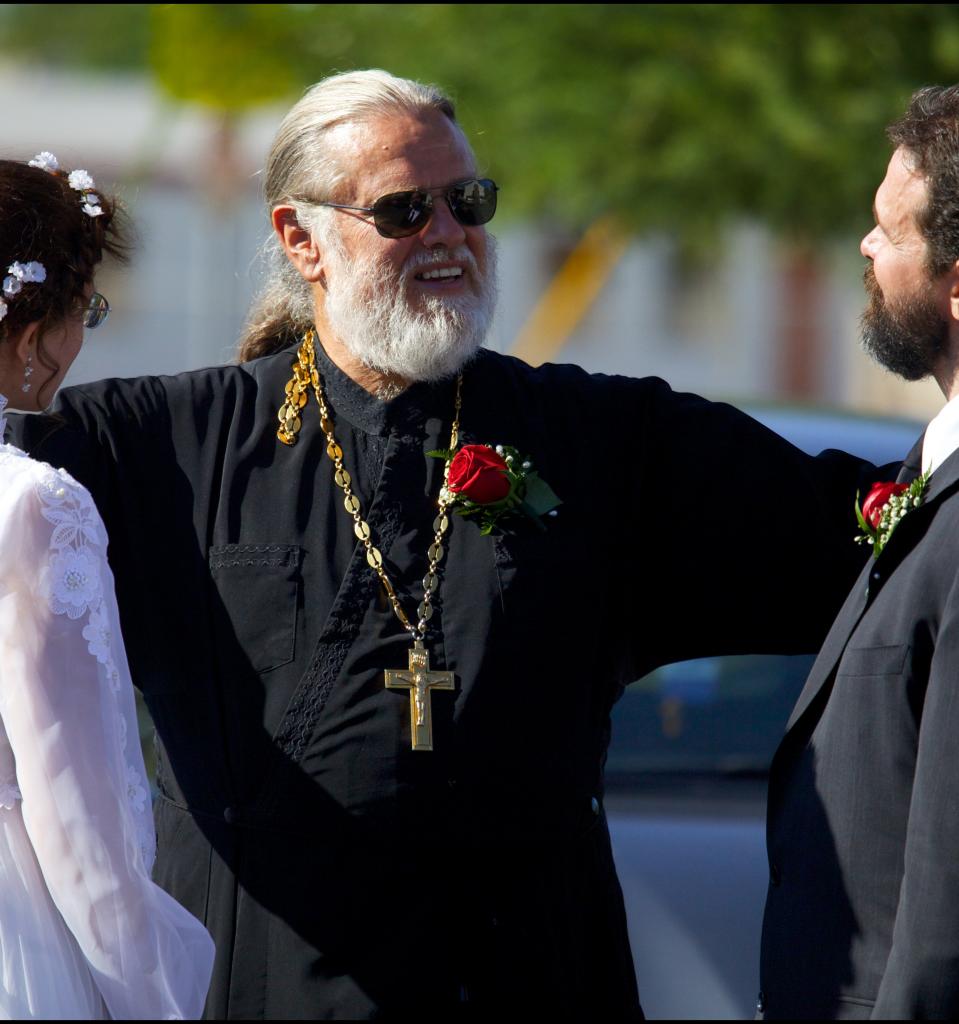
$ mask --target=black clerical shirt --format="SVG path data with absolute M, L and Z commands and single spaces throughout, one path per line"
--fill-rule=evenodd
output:
M 376 1014 L 529 1011 L 616 1017 L 639 1013 L 622 903 L 602 811 L 602 772 L 612 704 L 626 683 L 666 661 L 724 652 L 816 650 L 863 557 L 852 543 L 860 463 L 834 452 L 813 460 L 728 406 L 674 393 L 660 380 L 591 376 L 574 367 L 528 365 L 485 352 L 464 373 L 461 441 L 512 445 L 529 457 L 563 502 L 557 516 L 482 537 L 478 523 L 453 516 L 428 642 L 434 667 L 455 672 L 456 690 L 432 696 L 434 751 L 412 752 L 408 694 L 384 689 L 384 669 L 406 667 L 410 644 L 366 562 L 335 483 L 314 400 L 304 409 L 298 444 L 286 448 L 274 436 L 294 348 L 249 364 L 66 389 L 53 414 L 17 422 L 14 440 L 55 465 L 65 465 L 91 489 L 106 522 L 128 654 L 160 733 L 157 880 L 206 923 L 218 946 L 208 1012 L 213 1017 L 364 1017 Z M 448 445 L 455 384 L 417 385 L 387 404 L 367 395 L 319 354 L 338 442 L 387 570 L 411 618 L 420 600 L 443 464 L 425 453 Z

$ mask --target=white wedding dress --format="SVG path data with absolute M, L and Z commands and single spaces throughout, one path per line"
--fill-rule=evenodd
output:
M 149 878 L 156 848 L 149 791 L 139 743 L 134 697 L 122 641 L 103 524 L 88 492 L 65 472 L 37 462 L 3 441 L 5 399 L 0 395 L 0 1019 L 190 1019 L 201 1015 L 212 968 L 214 946 L 204 927 Z

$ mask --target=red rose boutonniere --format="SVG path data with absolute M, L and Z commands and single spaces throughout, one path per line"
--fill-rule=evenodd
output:
M 509 446 L 465 445 L 454 453 L 447 450 L 430 451 L 428 455 L 450 461 L 447 489 L 452 498 L 451 503 L 458 515 L 479 518 L 482 535 L 488 535 L 505 518 L 521 514 L 533 520 L 540 529 L 544 529 L 542 517 L 554 511 L 561 501 L 534 469 L 531 460 L 522 457 L 516 449 Z
M 488 505 L 504 499 L 510 492 L 509 466 L 503 457 L 492 449 L 482 445 L 467 445 L 457 452 L 451 461 L 448 482 L 448 487 L 450 491 L 478 505 Z
M 929 477 L 928 473 L 918 477 L 910 483 L 875 482 L 860 507 L 858 492 L 856 498 L 855 511 L 862 533 L 855 538 L 857 542 L 872 545 L 874 557 L 878 557 L 895 528 L 907 513 L 921 504 Z

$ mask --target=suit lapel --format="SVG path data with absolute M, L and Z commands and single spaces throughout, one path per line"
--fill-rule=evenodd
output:
M 933 490 L 933 483 L 937 481 L 938 473 L 930 479 L 930 489 L 924 504 L 907 516 L 898 526 L 878 559 L 869 558 L 834 622 L 787 723 L 786 730 L 787 735 L 802 717 L 824 685 L 832 677 L 852 633 L 858 624 L 869 603 L 869 589 L 872 573 L 880 570 L 880 563 L 889 562 L 888 555 L 900 539 L 899 535 L 913 517 L 925 509 Z M 920 474 L 923 436 L 921 436 L 905 458 L 897 476 L 897 482 L 909 483 Z M 959 452 L 952 457 L 938 472 L 950 466 L 952 480 L 959 476 Z
M 921 468 L 922 453 L 925 434 L 922 434 L 919 438 L 903 461 L 896 479 L 896 483 L 910 483 L 920 474 Z
M 873 560 L 871 557 L 862 571 L 835 620 L 829 632 L 788 721 L 786 728 L 787 735 L 800 719 L 833 672 L 841 657 L 849 638 L 856 627 L 868 604 L 868 587 L 870 574 L 873 570 Z

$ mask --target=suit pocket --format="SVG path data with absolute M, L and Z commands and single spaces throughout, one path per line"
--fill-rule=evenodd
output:
M 853 648 L 848 646 L 842 657 L 836 675 L 847 676 L 900 676 L 905 669 L 910 648 L 908 644 Z
M 219 602 L 215 617 L 217 634 L 228 647 L 239 648 L 243 658 L 256 672 L 263 673 L 291 662 L 295 655 L 296 619 L 300 586 L 300 569 L 301 549 L 294 545 L 266 544 L 235 544 L 210 548 L 209 565 Z

